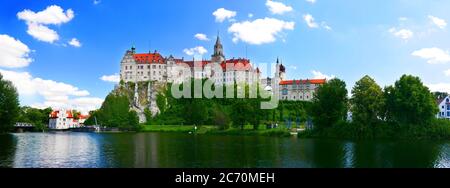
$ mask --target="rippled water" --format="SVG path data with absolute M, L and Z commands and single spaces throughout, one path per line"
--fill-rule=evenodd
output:
M 43 167 L 60 168 L 67 167 L 72 168 L 85 167 L 89 168 L 102 167 L 223 167 L 353 167 L 443 167 L 450 168 L 450 142 L 406 141 L 349 141 L 325 139 L 307 139 L 249 136 L 233 136 L 199 135 L 159 133 L 129 133 L 107 134 L 85 133 L 24 133 L 18 134 L 0 135 L 0 167 Z

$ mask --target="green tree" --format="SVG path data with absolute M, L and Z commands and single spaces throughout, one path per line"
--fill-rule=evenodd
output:
M 380 120 L 383 115 L 384 97 L 383 92 L 380 86 L 370 77 L 366 75 L 361 80 L 357 81 L 352 91 L 352 97 L 350 100 L 350 109 L 352 113 L 353 121 L 358 125 L 359 125 L 361 130 L 376 125 Z
M 415 77 L 410 75 L 404 75 L 395 83 L 394 87 L 389 87 L 385 89 L 386 105 L 387 116 L 389 121 L 397 123 L 401 125 L 424 125 L 428 124 L 434 118 L 438 111 L 434 96 L 430 91 L 421 81 L 419 77 Z
M 119 128 L 127 130 L 133 130 L 137 128 L 138 123 L 135 123 L 135 119 L 138 118 L 135 112 L 129 110 L 130 102 L 128 95 L 120 90 L 111 93 L 107 96 L 101 107 L 98 112 L 95 113 L 95 117 L 96 117 L 99 124 L 103 126 Z
M 236 127 L 240 127 L 242 131 L 243 130 L 245 124 L 249 123 L 249 117 L 247 117 L 252 115 L 253 108 L 249 103 L 249 102 L 243 99 L 235 99 L 235 103 L 232 106 L 232 112 L 231 117 L 233 122 L 233 126 Z
M 14 86 L 10 81 L 3 80 L 3 77 L 0 73 L 0 133 L 8 132 L 12 130 L 17 119 L 19 115 L 19 107 L 18 94 L 15 87 Z
M 202 99 L 192 99 L 188 102 L 186 103 L 184 113 L 185 111 L 185 122 L 189 123 L 190 124 L 202 126 L 206 121 L 208 116 L 208 111 L 204 100 Z
M 311 107 L 311 114 L 315 128 L 319 130 L 324 128 L 331 127 L 335 125 L 339 122 L 345 120 L 347 115 L 347 102 L 348 102 L 346 86 L 345 82 L 339 79 L 335 78 L 326 83 L 318 88 L 317 92 L 315 94 Z

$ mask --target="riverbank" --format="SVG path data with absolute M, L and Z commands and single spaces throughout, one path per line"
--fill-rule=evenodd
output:
M 216 126 L 206 126 L 208 125 L 201 126 L 197 126 L 197 130 L 195 130 L 194 126 L 190 126 L 168 125 L 146 125 L 141 128 L 140 132 L 168 132 L 181 133 L 200 134 L 223 135 L 239 135 L 241 136 L 246 135 L 251 136 L 249 135 L 260 136 L 289 136 L 290 132 L 288 129 L 280 127 L 271 129 L 267 129 L 266 127 L 260 126 L 259 130 L 254 130 L 252 126 L 245 126 L 244 129 L 236 128 L 231 128 L 223 130 L 220 129 Z
M 406 140 L 450 140 L 450 121 L 437 119 L 432 121 L 427 125 L 401 125 L 382 123 L 372 126 L 359 125 L 352 123 L 340 123 L 331 127 L 319 130 L 307 131 L 299 133 L 299 138 L 325 138 L 348 139 L 368 140 L 375 139 L 383 139 Z

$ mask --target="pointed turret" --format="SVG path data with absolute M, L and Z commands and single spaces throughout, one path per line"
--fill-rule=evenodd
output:
M 221 62 L 225 61 L 225 57 L 223 51 L 223 45 L 221 43 L 220 37 L 218 33 L 217 37 L 216 42 L 214 46 L 214 53 L 211 58 L 213 62 Z

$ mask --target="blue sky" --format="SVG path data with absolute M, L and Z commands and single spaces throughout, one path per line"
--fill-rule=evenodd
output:
M 273 63 L 278 56 L 286 66 L 288 78 L 294 79 L 336 76 L 346 81 L 349 90 L 358 79 L 367 74 L 373 77 L 382 86 L 393 84 L 402 74 L 412 74 L 420 77 L 433 90 L 450 91 L 450 35 L 447 23 L 450 19 L 450 1 L 444 0 L 339 0 L 272 0 L 193 0 L 189 1 L 169 0 L 132 0 L 128 1 L 98 0 L 63 0 L 55 1 L 16 0 L 0 2 L 0 41 L 4 48 L 0 47 L 0 70 L 5 77 L 13 81 L 19 89 L 21 105 L 30 105 L 38 107 L 68 105 L 85 111 L 100 106 L 102 99 L 114 88 L 114 83 L 102 80 L 101 76 L 110 76 L 119 73 L 119 63 L 125 51 L 133 45 L 141 52 L 159 50 L 164 56 L 173 55 L 177 57 L 193 58 L 185 52 L 192 48 L 193 53 L 203 53 L 205 58 L 210 57 L 218 30 L 221 36 L 227 58 L 247 56 L 254 63 Z M 209 40 L 196 39 L 195 34 L 205 34 Z M 202 47 L 206 49 L 206 53 L 196 50 Z

